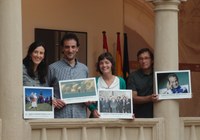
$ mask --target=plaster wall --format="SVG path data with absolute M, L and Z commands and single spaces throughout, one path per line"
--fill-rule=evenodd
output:
M 96 76 L 95 68 L 95 64 L 97 60 L 98 55 L 103 52 L 103 47 L 102 49 L 103 44 L 102 31 L 106 30 L 109 49 L 110 52 L 113 53 L 115 52 L 116 44 L 116 32 L 120 32 L 123 33 L 123 0 L 99 0 L 101 1 L 88 0 L 84 1 L 80 0 L 73 1 L 67 0 L 62 0 L 56 1 L 50 0 L 22 0 L 22 18 L 23 40 L 23 57 L 25 56 L 29 45 L 31 43 L 34 41 L 34 28 L 56 29 L 60 30 L 79 31 L 88 32 L 88 51 L 87 49 L 88 58 L 87 62 L 90 72 L 90 76 Z

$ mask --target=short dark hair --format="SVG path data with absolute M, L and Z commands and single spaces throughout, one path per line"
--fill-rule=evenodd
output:
M 64 46 L 64 41 L 73 39 L 74 40 L 76 41 L 78 48 L 80 46 L 79 41 L 79 40 L 76 34 L 72 33 L 66 33 L 63 37 L 60 43 L 61 46 Z
M 139 59 L 139 57 L 142 53 L 147 52 L 149 53 L 151 60 L 154 60 L 154 56 L 152 52 L 149 48 L 143 48 L 139 50 L 137 54 L 137 59 Z
M 174 73 L 170 73 L 168 76 L 168 80 L 170 83 L 169 78 L 171 77 L 175 77 L 177 80 L 178 82 L 178 76 Z
M 98 62 L 96 64 L 96 71 L 100 73 L 101 74 L 103 74 L 100 69 L 99 65 L 101 60 L 106 59 L 108 59 L 111 63 L 112 65 L 112 69 L 111 67 L 112 71 L 112 74 L 115 74 L 115 62 L 111 53 L 107 52 L 103 53 L 98 57 Z

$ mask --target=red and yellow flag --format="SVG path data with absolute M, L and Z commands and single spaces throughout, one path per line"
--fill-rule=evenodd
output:
M 104 52 L 108 52 L 108 48 L 107 41 L 106 32 L 104 31 L 102 32 L 103 36 L 103 48 Z

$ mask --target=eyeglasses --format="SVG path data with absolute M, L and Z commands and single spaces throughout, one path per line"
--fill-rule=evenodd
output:
M 149 57 L 139 57 L 138 59 L 139 61 L 148 60 L 151 58 Z

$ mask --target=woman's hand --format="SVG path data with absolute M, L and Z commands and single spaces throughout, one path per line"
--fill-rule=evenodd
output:
M 100 116 L 100 115 L 97 110 L 95 110 L 93 111 L 92 112 L 94 118 L 99 118 Z
M 96 101 L 87 101 L 89 102 L 85 102 L 86 106 L 88 106 L 94 103 L 96 103 Z

